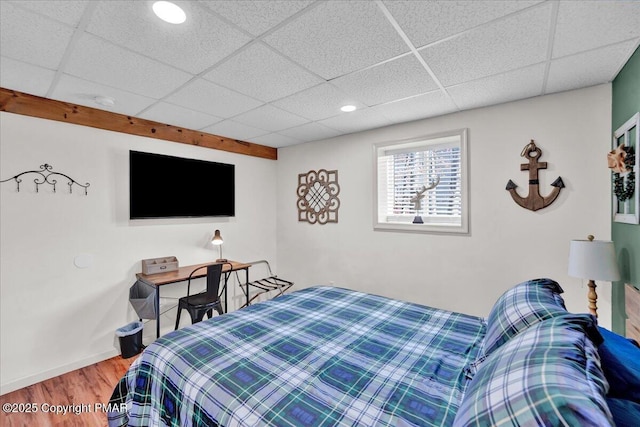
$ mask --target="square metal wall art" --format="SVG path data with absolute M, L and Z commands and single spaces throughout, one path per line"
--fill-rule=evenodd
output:
M 300 174 L 298 176 L 297 196 L 298 220 L 302 222 L 317 223 L 322 225 L 328 223 L 338 223 L 338 211 L 340 204 L 338 196 L 340 192 L 340 187 L 338 183 L 338 171 L 334 170 L 328 171 L 324 169 L 316 171 L 312 170 L 306 173 Z

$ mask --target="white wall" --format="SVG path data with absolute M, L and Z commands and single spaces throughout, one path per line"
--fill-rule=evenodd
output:
M 143 258 L 176 255 L 182 265 L 209 261 L 218 254 L 207 244 L 215 228 L 220 228 L 225 239 L 224 257 L 241 260 L 270 259 L 280 276 L 296 281 L 296 288 L 329 283 L 477 315 L 486 315 L 499 294 L 517 282 L 546 275 L 562 283 L 569 311 L 586 311 L 586 287 L 584 281 L 566 276 L 569 240 L 593 234 L 599 239 L 610 238 L 610 204 L 609 175 L 605 158 L 610 145 L 611 85 L 600 86 L 465 112 L 282 149 L 277 162 L 195 147 L 0 112 L 0 180 L 46 163 L 80 181 L 92 183 L 87 197 L 77 190 L 70 196 L 62 182 L 56 195 L 43 186 L 37 195 L 31 180 L 25 179 L 18 194 L 12 182 L 0 185 L 0 394 L 118 354 L 113 331 L 136 317 L 128 302 L 128 291 Z M 464 127 L 469 128 L 471 232 L 469 237 L 372 231 L 372 144 Z M 129 149 L 232 163 L 237 167 L 237 216 L 233 219 L 128 221 L 128 153 Z M 297 222 L 296 202 L 297 174 L 321 168 L 338 170 L 341 189 L 339 223 L 322 226 Z M 510 178 L 527 192 L 527 174 L 519 171 L 521 149 L 534 138 L 550 168 L 540 174 L 543 195 L 550 189 L 549 184 L 560 174 L 567 186 L 553 205 L 535 213 L 518 207 L 504 188 Z M 601 325 L 611 325 L 610 284 L 598 283 Z M 93 266 L 84 270 L 74 267 L 74 258 L 82 253 L 94 256 Z M 173 312 L 163 317 L 164 330 L 172 329 Z M 145 325 L 145 340 L 153 339 L 153 323 Z
M 89 182 L 88 197 L 77 186 L 71 195 L 64 180 L 59 180 L 56 194 L 47 186 L 42 186 L 37 194 L 31 177 L 24 177 L 19 194 L 13 181 L 0 185 L 0 380 L 3 393 L 118 354 L 114 331 L 136 317 L 128 302 L 128 288 L 134 281 L 142 259 L 175 255 L 183 266 L 218 259 L 218 251 L 208 244 L 215 229 L 219 227 L 225 240 L 223 255 L 227 258 L 248 261 L 265 258 L 276 262 L 276 162 L 214 150 L 0 112 L 0 179 L 5 179 L 23 171 L 36 169 L 45 163 L 81 182 Z M 236 164 L 236 217 L 229 219 L 185 219 L 132 221 L 128 220 L 128 153 L 129 149 Z M 74 258 L 82 254 L 93 256 L 91 268 L 81 269 L 74 266 Z M 173 329 L 174 311 L 163 317 L 163 331 Z M 145 342 L 155 337 L 155 323 L 145 325 Z M 162 185 L 162 174 L 159 170 L 158 185 Z M 216 197 L 212 191 L 202 197 Z
M 499 295 L 514 284 L 536 277 L 551 277 L 563 285 L 568 310 L 586 312 L 586 282 L 566 275 L 569 241 L 593 234 L 599 239 L 610 239 L 610 173 L 606 165 L 606 154 L 610 148 L 611 88 L 609 84 L 423 120 L 278 150 L 278 255 L 280 276 L 293 279 L 300 288 L 316 284 L 331 284 L 366 291 L 452 310 L 486 316 Z M 470 174 L 470 235 L 462 236 L 372 231 L 372 143 L 405 139 L 460 128 L 469 128 Z M 340 196 L 339 223 L 320 226 L 297 221 L 296 192 L 298 174 L 322 168 L 339 170 Z M 551 182 L 561 175 L 566 186 L 552 205 L 536 213 L 517 206 L 504 187 L 510 178 L 517 183 L 522 195 L 528 191 L 528 174 L 520 171 L 520 164 L 527 162 L 519 154 L 532 138 L 542 150 L 542 161 L 548 161 L 548 169 L 540 172 L 541 194 L 548 195 Z M 611 320 L 610 283 L 599 283 L 600 324 L 609 327 Z

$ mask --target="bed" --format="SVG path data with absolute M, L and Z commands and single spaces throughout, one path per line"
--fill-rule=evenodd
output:
M 340 288 L 320 286 L 300 290 L 169 333 L 146 348 L 115 388 L 110 404 L 108 418 L 110 426 L 367 426 L 536 425 L 562 425 L 600 426 L 615 425 L 606 400 L 609 386 L 601 367 L 596 345 L 603 341 L 593 317 L 566 312 L 559 285 L 547 278 L 520 283 L 500 297 L 487 319 Z

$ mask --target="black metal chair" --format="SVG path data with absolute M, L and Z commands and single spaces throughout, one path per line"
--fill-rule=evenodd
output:
M 179 326 L 181 311 L 185 308 L 189 313 L 191 318 L 192 324 L 202 321 L 206 313 L 210 319 L 214 309 L 221 315 L 224 313 L 221 302 L 219 292 L 223 263 L 219 263 L 197 268 L 191 272 L 188 278 L 187 296 L 179 298 L 175 329 L 177 330 Z M 206 281 L 206 291 L 194 295 L 190 295 L 190 289 L 191 281 L 195 273 L 203 268 L 207 268 Z
M 259 264 L 265 264 L 266 270 L 268 272 L 268 276 L 260 279 L 249 282 L 244 284 L 240 282 L 239 277 L 237 280 L 245 295 L 245 297 L 250 287 L 256 288 L 256 292 L 249 298 L 249 304 L 262 295 L 274 291 L 278 293 L 274 297 L 280 296 L 295 284 L 293 282 L 280 278 L 277 275 L 273 274 L 268 261 L 264 260 L 260 260 L 249 263 L 252 267 Z M 241 308 L 246 307 L 245 303 Z

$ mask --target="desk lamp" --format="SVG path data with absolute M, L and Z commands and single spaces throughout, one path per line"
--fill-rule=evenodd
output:
M 219 248 L 219 258 L 215 261 L 218 262 L 226 262 L 227 260 L 222 258 L 222 245 L 224 241 L 223 240 L 220 233 L 220 230 L 216 229 L 215 232 L 214 236 L 212 239 L 212 244 L 218 246 Z
M 615 281 L 620 279 L 620 275 L 616 261 L 614 245 L 612 241 L 600 241 L 594 240 L 594 236 L 589 235 L 587 240 L 572 240 L 570 245 L 569 264 L 568 273 L 570 276 L 589 280 L 588 285 L 589 289 L 587 295 L 589 302 L 589 312 L 593 315 L 597 317 L 597 297 L 595 280 Z

